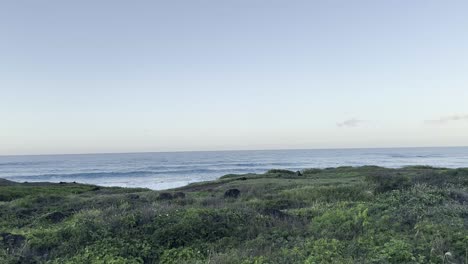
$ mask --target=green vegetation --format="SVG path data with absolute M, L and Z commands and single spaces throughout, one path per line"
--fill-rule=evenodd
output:
M 468 169 L 446 169 L 421 166 L 389 169 L 372 166 L 354 168 L 350 167 L 304 170 L 300 172 L 272 170 L 264 174 L 226 175 L 216 181 L 193 184 L 185 187 L 160 192 L 143 189 L 109 188 L 69 183 L 56 184 L 46 183 L 14 183 L 0 179 L 0 263 L 229 263 L 252 264 L 283 263 L 468 263 Z

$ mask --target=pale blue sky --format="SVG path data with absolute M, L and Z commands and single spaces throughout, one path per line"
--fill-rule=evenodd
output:
M 381 1 L 277 1 L 239 0 L 138 1 L 94 0 L 66 1 L 6 0 L 0 2 L 0 155 L 15 154 L 115 152 L 243 149 L 374 147 L 418 146 L 468 146 L 468 1 L 395 0 Z

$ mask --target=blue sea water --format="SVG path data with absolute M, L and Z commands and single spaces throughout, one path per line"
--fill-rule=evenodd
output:
M 22 182 L 26 181 L 30 182 L 43 181 L 58 182 L 62 181 L 95 184 L 105 186 L 140 187 L 155 189 L 164 189 L 178 187 L 194 182 L 212 180 L 229 173 L 261 173 L 273 168 L 296 170 L 307 168 L 321 168 L 343 166 L 375 165 L 394 168 L 410 165 L 429 165 L 439 167 L 468 167 L 468 147 L 454 147 L 452 148 L 398 148 L 376 149 L 334 149 L 312 150 L 279 150 L 233 151 L 187 152 L 105 154 L 53 155 L 18 156 L 0 156 L 0 178 Z

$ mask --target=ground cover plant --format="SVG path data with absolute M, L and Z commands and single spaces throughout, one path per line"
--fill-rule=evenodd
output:
M 16 183 L 0 179 L 0 263 L 238 263 L 242 264 L 291 263 L 468 263 L 468 169 L 451 169 L 417 166 L 392 169 L 370 166 L 303 170 L 299 172 L 272 170 L 264 174 L 226 175 L 215 181 L 192 184 L 181 188 L 163 191 L 153 191 L 145 189 L 110 188 L 72 183 Z

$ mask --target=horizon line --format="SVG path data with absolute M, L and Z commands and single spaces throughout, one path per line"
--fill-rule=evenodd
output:
M 468 146 L 411 146 L 409 147 L 341 147 L 319 148 L 283 148 L 261 149 L 237 149 L 215 150 L 185 150 L 163 151 L 142 151 L 120 152 L 98 152 L 76 153 L 62 153 L 40 154 L 0 154 L 0 157 L 8 157 L 31 156 L 57 156 L 80 155 L 106 155 L 139 154 L 164 153 L 179 153 L 202 152 L 231 152 L 254 151 L 284 151 L 307 150 L 348 150 L 371 149 L 411 149 L 434 148 L 464 148 L 468 147 Z

